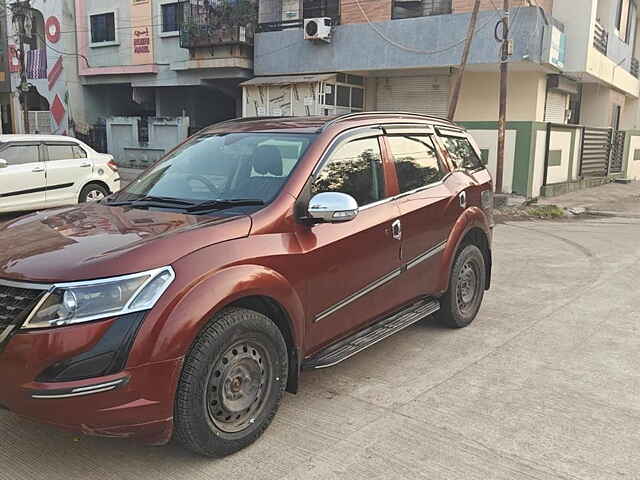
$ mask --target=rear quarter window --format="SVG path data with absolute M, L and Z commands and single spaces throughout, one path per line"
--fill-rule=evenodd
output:
M 453 137 L 445 136 L 441 138 L 443 143 L 449 154 L 450 158 L 456 169 L 475 170 L 484 168 L 483 162 L 476 152 L 471 143 L 467 138 L 461 137 Z

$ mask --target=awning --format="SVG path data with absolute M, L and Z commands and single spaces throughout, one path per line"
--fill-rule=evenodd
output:
M 275 85 L 284 85 L 300 83 L 312 83 L 324 81 L 335 80 L 336 78 L 336 74 L 320 74 L 316 75 L 293 75 L 271 76 L 257 77 L 239 84 L 242 86 Z

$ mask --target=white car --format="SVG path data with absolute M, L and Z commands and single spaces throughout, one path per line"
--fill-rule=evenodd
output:
M 107 195 L 120 189 L 120 180 L 117 166 L 111 155 L 101 154 L 74 138 L 62 136 L 40 135 L 0 135 L 0 213 L 41 209 L 99 200 Z

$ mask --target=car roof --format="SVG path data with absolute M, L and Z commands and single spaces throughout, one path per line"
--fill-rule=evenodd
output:
M 448 120 L 438 117 L 406 112 L 361 112 L 337 116 L 282 117 L 247 117 L 230 120 L 213 125 L 203 130 L 202 133 L 244 132 L 266 132 L 319 133 L 330 127 L 343 125 L 345 129 L 357 126 L 363 126 L 384 123 L 409 123 L 413 124 L 420 123 L 463 131 L 463 128 Z
M 6 143 L 7 142 L 17 142 L 40 141 L 65 142 L 70 141 L 76 143 L 83 143 L 75 138 L 67 136 L 59 135 L 52 135 L 30 134 L 2 134 L 0 137 L 0 142 Z

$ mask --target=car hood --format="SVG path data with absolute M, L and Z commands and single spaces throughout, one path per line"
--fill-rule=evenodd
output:
M 251 218 L 245 215 L 216 215 L 196 216 L 170 212 L 104 206 L 99 204 L 88 204 L 84 206 L 43 212 L 23 217 L 0 228 L 0 278 L 47 283 L 95 279 L 138 272 L 171 264 L 180 258 L 201 248 L 217 243 L 247 236 L 251 228 Z

